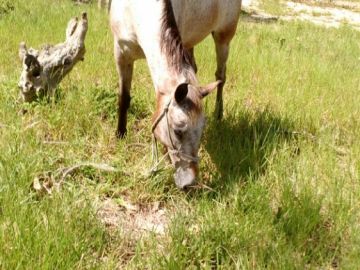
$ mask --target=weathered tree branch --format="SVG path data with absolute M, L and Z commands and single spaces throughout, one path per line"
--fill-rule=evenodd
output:
M 62 185 L 66 179 L 66 178 L 82 168 L 92 168 L 101 171 L 112 173 L 116 173 L 120 172 L 125 175 L 128 175 L 128 173 L 119 170 L 107 164 L 103 163 L 83 162 L 69 167 L 61 168 L 53 172 L 49 171 L 41 173 L 35 177 L 31 186 L 36 192 L 43 195 L 52 193 L 54 186 L 58 191 Z
M 30 102 L 41 96 L 49 96 L 53 95 L 55 89 L 61 81 L 72 69 L 77 62 L 84 60 L 85 48 L 85 39 L 88 27 L 87 13 L 82 13 L 81 19 L 76 18 L 72 18 L 69 22 L 66 29 L 66 42 L 55 45 L 46 45 L 40 51 L 32 48 L 27 49 L 27 48 L 24 42 L 20 43 L 19 52 L 19 56 L 23 63 L 23 70 L 22 70 L 19 82 L 20 94 L 25 102 Z
M 98 0 L 98 8 L 101 9 L 105 7 L 106 7 L 109 13 L 111 5 L 112 0 Z

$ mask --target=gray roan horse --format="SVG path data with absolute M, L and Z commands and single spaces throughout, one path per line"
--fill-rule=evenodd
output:
M 118 123 L 117 134 L 120 138 L 126 134 L 127 112 L 130 105 L 130 92 L 134 61 L 145 57 L 149 66 L 156 93 L 157 107 L 153 117 L 153 132 L 155 136 L 167 149 L 171 160 L 176 169 L 174 177 L 176 185 L 181 189 L 194 184 L 198 169 L 198 152 L 201 135 L 205 121 L 202 109 L 202 99 L 217 87 L 216 117 L 222 118 L 222 90 L 225 82 L 226 64 L 229 51 L 229 44 L 235 33 L 240 13 L 241 0 L 113 0 L 110 12 L 110 23 L 114 38 L 114 53 L 120 79 L 119 84 Z M 193 47 L 211 33 L 214 38 L 217 58 L 216 82 L 210 84 L 204 87 L 198 85 L 196 77 L 196 66 L 193 51 Z

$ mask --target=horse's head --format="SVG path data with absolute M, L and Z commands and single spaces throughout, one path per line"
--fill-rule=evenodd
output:
M 195 183 L 198 170 L 198 153 L 201 135 L 205 124 L 205 119 L 202 107 L 202 99 L 215 89 L 220 82 L 219 80 L 204 87 L 200 87 L 185 83 L 178 85 L 172 95 L 159 98 L 158 103 L 158 109 L 154 116 L 153 132 L 156 137 L 167 149 L 171 160 L 176 170 L 174 176 L 176 185 L 180 188 L 184 188 Z

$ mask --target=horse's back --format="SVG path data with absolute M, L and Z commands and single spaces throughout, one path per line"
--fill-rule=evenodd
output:
M 190 48 L 196 45 L 213 32 L 220 32 L 224 33 L 234 31 L 238 21 L 241 5 L 241 0 L 171 0 L 175 17 L 180 34 L 185 47 Z M 128 45 L 137 44 L 143 46 L 141 39 L 147 42 L 151 39 L 147 36 L 151 35 L 156 36 L 153 32 L 161 28 L 161 20 L 159 15 L 163 10 L 161 2 L 157 0 L 113 0 L 110 13 L 110 23 L 115 39 L 125 41 Z
M 186 0 L 171 0 L 178 27 L 185 47 L 190 48 L 200 42 L 212 32 L 222 32 L 233 31 L 236 27 L 239 18 L 241 6 L 241 0 L 196 0 L 192 1 Z

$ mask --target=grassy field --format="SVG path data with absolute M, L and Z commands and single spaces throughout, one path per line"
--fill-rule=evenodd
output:
M 208 121 L 202 140 L 200 182 L 209 187 L 184 193 L 175 188 L 170 167 L 151 177 L 144 176 L 151 165 L 151 116 L 155 106 L 153 87 L 145 61 L 136 62 L 129 120 L 129 135 L 119 142 L 115 137 L 117 76 L 112 54 L 112 39 L 106 14 L 93 6 L 76 6 L 70 1 L 11 1 L 14 10 L 0 14 L 0 269 L 256 269 L 357 269 L 360 264 L 360 60 L 359 33 L 349 28 L 327 29 L 296 22 L 265 24 L 240 22 L 232 47 L 228 68 L 228 80 L 225 89 L 224 120 L 219 123 L 212 119 L 215 95 L 207 98 L 205 104 Z M 84 62 L 78 64 L 60 86 L 57 98 L 49 103 L 41 102 L 30 106 L 19 104 L 17 83 L 21 68 L 18 58 L 18 44 L 23 40 L 35 48 L 45 43 L 58 43 L 64 39 L 64 31 L 68 20 L 84 10 L 88 11 L 89 29 L 86 41 L 87 51 Z M 166 213 L 164 234 L 126 230 L 124 226 L 105 226 L 98 214 L 104 202 L 110 200 L 125 213 L 128 204 L 144 210 L 155 204 Z M 117 174 L 86 168 L 67 178 L 59 192 L 41 196 L 31 189 L 34 178 L 43 172 L 56 170 L 82 162 L 107 163 L 119 169 Z M 196 48 L 200 82 L 206 83 L 214 80 L 215 56 L 213 43 L 210 38 Z M 130 223 L 131 216 L 123 214 L 122 224 Z M 18 114 L 24 106 L 30 111 L 25 115 Z

